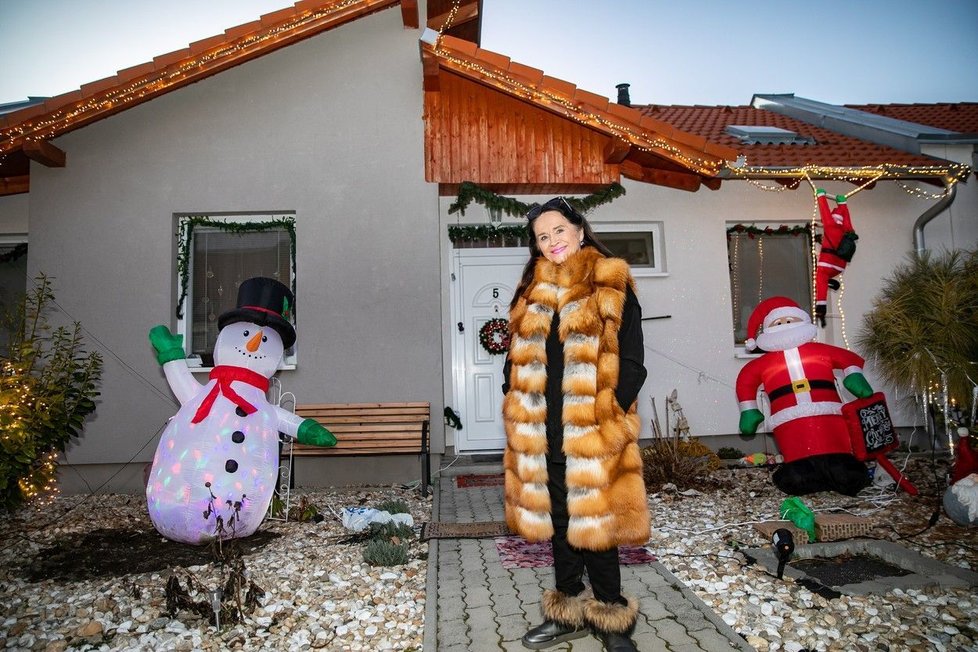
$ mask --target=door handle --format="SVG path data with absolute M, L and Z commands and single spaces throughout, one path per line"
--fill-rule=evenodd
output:
M 464 327 L 463 322 L 459 321 L 457 325 L 458 331 L 460 333 L 464 333 Z

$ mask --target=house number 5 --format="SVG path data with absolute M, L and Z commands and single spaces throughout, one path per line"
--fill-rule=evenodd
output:
M 499 292 L 498 288 L 493 288 L 492 293 L 492 297 L 494 298 L 498 298 L 499 296 Z

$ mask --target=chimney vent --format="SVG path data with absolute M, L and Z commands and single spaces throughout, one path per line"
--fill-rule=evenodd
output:
M 621 83 L 616 85 L 618 93 L 617 103 L 624 106 L 629 107 L 631 106 L 629 94 L 630 83 Z

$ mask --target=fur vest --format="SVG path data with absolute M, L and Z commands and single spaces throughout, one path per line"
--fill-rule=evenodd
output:
M 592 247 L 586 247 L 558 265 L 540 257 L 530 286 L 510 313 L 510 388 L 502 403 L 507 440 L 504 458 L 506 519 L 510 528 L 532 542 L 553 537 L 547 468 L 546 399 L 547 372 L 546 343 L 555 310 L 559 312 L 559 338 L 564 350 L 563 403 L 563 450 L 567 459 L 568 542 L 578 548 L 599 551 L 623 544 L 645 544 L 650 536 L 650 520 L 637 440 L 641 425 L 634 404 L 624 413 L 615 397 L 619 374 L 618 335 L 628 286 L 633 283 L 625 261 L 606 257 Z

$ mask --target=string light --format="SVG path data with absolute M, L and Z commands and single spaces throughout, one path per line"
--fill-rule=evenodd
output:
M 222 44 L 203 53 L 139 77 L 122 86 L 115 87 L 73 105 L 59 108 L 33 120 L 27 120 L 6 129 L 0 129 L 0 155 L 29 143 L 42 141 L 69 130 L 72 124 L 102 112 L 122 107 L 146 96 L 158 93 L 178 83 L 185 83 L 197 75 L 274 41 L 318 22 L 355 5 L 371 5 L 363 10 L 391 4 L 389 0 L 339 0 L 331 4 L 302 13 L 279 24 L 248 34 L 229 43 Z
M 733 316 L 735 327 L 739 324 L 741 319 L 739 302 L 740 294 L 740 284 L 739 277 L 740 273 L 739 266 L 739 260 L 740 238 L 734 234 L 732 245 L 732 277 L 733 295 L 732 300 Z
M 645 132 L 639 132 L 630 126 L 584 109 L 575 102 L 546 89 L 535 88 L 507 74 L 489 69 L 478 63 L 462 59 L 452 54 L 442 46 L 442 39 L 439 34 L 432 50 L 441 60 L 492 82 L 500 89 L 538 104 L 546 104 L 567 118 L 591 128 L 598 127 L 629 143 L 638 150 L 646 153 L 663 154 L 704 176 L 715 177 L 727 162 L 719 158 L 707 159 L 686 154 L 683 150 L 658 136 L 651 137 Z
M 841 274 L 838 278 L 839 283 L 839 287 L 836 302 L 837 307 L 840 317 L 840 321 L 841 333 L 846 350 L 851 350 L 847 337 L 845 323 L 845 317 L 842 300 L 845 290 L 845 286 Z
M 722 177 L 746 180 L 762 190 L 781 192 L 789 188 L 760 185 L 757 180 L 762 178 L 795 179 L 806 179 L 817 178 L 827 180 L 843 181 L 863 186 L 849 194 L 853 194 L 879 180 L 891 180 L 904 181 L 910 178 L 932 178 L 939 177 L 945 182 L 946 188 L 941 195 L 925 195 L 924 191 L 903 185 L 904 189 L 909 192 L 932 198 L 938 198 L 944 195 L 952 185 L 966 179 L 972 170 L 969 166 L 952 162 L 945 162 L 941 165 L 924 166 L 918 165 L 900 165 L 885 163 L 869 166 L 832 166 L 810 165 L 782 168 L 753 167 L 748 165 L 736 166 L 726 161 Z
M 763 246 L 764 236 L 760 236 L 758 239 L 758 266 L 759 270 L 758 289 L 758 304 L 762 301 L 763 296 L 764 274 L 764 250 Z

